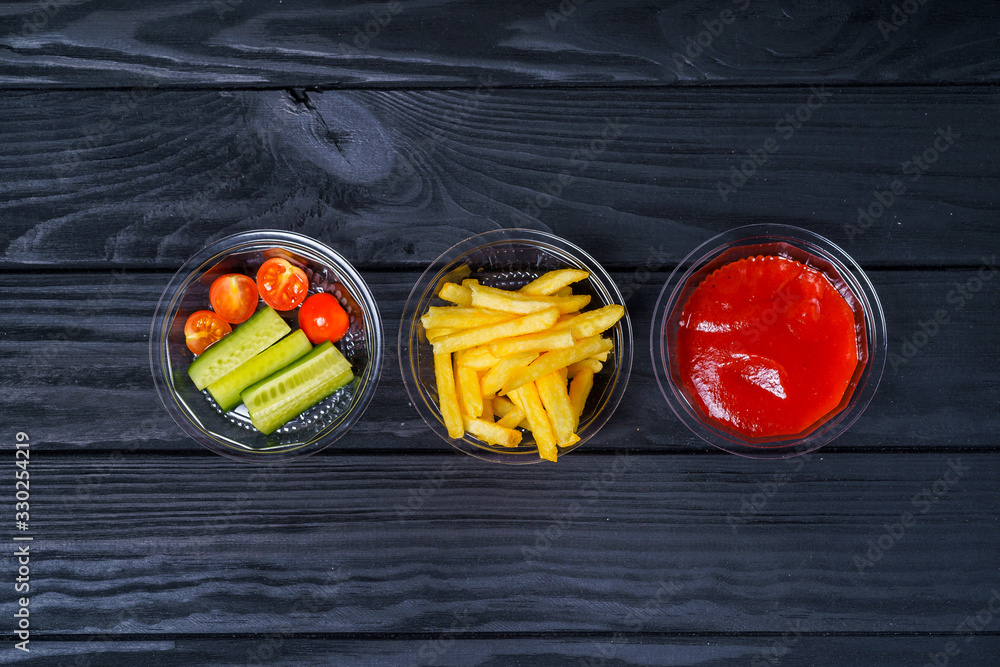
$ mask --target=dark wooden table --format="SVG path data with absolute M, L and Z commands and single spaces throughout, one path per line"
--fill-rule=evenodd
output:
M 488 3 L 407 1 L 363 5 L 225 0 L 185 3 L 69 2 L 5 4 L 0 17 L 0 432 L 6 540 L 0 662 L 45 665 L 990 665 L 1000 660 L 1000 489 L 998 209 L 1000 204 L 1000 9 L 991 2 L 746 0 L 716 3 L 577 0 Z M 656 387 L 647 345 L 653 304 L 672 267 L 700 242 L 735 225 L 784 222 L 812 230 L 843 246 L 869 272 L 887 313 L 891 357 L 874 402 L 849 432 L 807 460 L 754 462 L 716 451 L 693 437 L 673 416 Z M 598 437 L 557 464 L 510 468 L 463 456 L 432 434 L 407 401 L 394 348 L 403 302 L 424 266 L 447 247 L 479 231 L 517 226 L 553 231 L 595 255 L 623 288 L 636 332 L 634 365 L 625 401 Z M 154 392 L 148 363 L 149 323 L 159 294 L 182 261 L 214 239 L 258 227 L 295 230 L 330 244 L 357 265 L 379 300 L 389 346 L 376 399 L 350 434 L 316 457 L 278 468 L 235 463 L 199 447 L 172 422 Z M 30 446 L 30 520 L 26 531 L 15 524 L 16 434 Z M 29 598 L 28 653 L 16 648 L 21 598 Z M 28 593 L 17 592 L 19 549 L 29 544 Z

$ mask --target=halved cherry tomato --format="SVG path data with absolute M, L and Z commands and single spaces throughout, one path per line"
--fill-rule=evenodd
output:
M 335 342 L 341 339 L 350 326 L 349 318 L 345 310 L 334 296 L 328 293 L 318 293 L 307 297 L 299 311 L 298 318 L 300 327 L 313 344 L 319 344 L 328 340 Z
M 308 279 L 304 271 L 299 267 L 282 258 L 271 258 L 264 263 L 257 272 L 256 281 L 260 296 L 266 304 L 279 311 L 291 310 L 301 304 L 307 295 L 308 285 Z
M 246 275 L 232 273 L 221 276 L 214 281 L 210 288 L 209 297 L 213 309 L 222 319 L 231 324 L 238 324 L 244 322 L 255 312 L 258 302 L 258 291 L 254 280 Z
M 185 324 L 184 331 L 187 345 L 191 352 L 199 356 L 211 345 L 232 332 L 231 326 L 214 312 L 209 310 L 200 310 L 191 314 Z

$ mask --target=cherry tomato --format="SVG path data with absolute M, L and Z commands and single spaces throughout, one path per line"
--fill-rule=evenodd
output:
M 328 340 L 335 342 L 341 339 L 350 326 L 348 315 L 336 298 L 330 293 L 318 293 L 308 297 L 301 306 L 298 315 L 299 326 L 313 344 L 318 344 Z
M 209 297 L 213 309 L 222 319 L 231 324 L 238 324 L 244 322 L 255 312 L 258 302 L 258 291 L 254 280 L 245 275 L 233 273 L 221 276 L 214 281 L 210 288 Z
M 292 264 L 286 259 L 276 257 L 266 261 L 257 272 L 256 281 L 260 296 L 266 304 L 279 311 L 285 311 L 293 309 L 302 303 L 306 296 L 308 287 L 308 278 L 302 269 Z
M 231 326 L 216 313 L 209 310 L 200 310 L 191 314 L 185 324 L 184 330 L 187 347 L 196 355 L 200 355 L 211 345 L 232 332 Z

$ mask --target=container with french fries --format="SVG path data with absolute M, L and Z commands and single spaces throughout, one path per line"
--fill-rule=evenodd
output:
M 550 234 L 528 230 L 499 230 L 474 237 L 450 249 L 426 271 L 409 297 L 400 334 L 400 361 L 404 380 L 414 404 L 432 429 L 459 449 L 479 458 L 506 463 L 553 462 L 593 436 L 610 417 L 625 390 L 631 363 L 631 328 L 619 291 L 600 265 L 579 248 Z

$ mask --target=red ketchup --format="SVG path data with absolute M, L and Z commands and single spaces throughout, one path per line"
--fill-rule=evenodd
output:
M 678 370 L 688 393 L 706 416 L 744 437 L 767 439 L 795 435 L 816 426 L 840 406 L 860 360 L 855 315 L 847 301 L 822 272 L 782 256 L 757 256 L 728 263 L 709 275 L 692 293 L 681 316 L 677 342 Z

